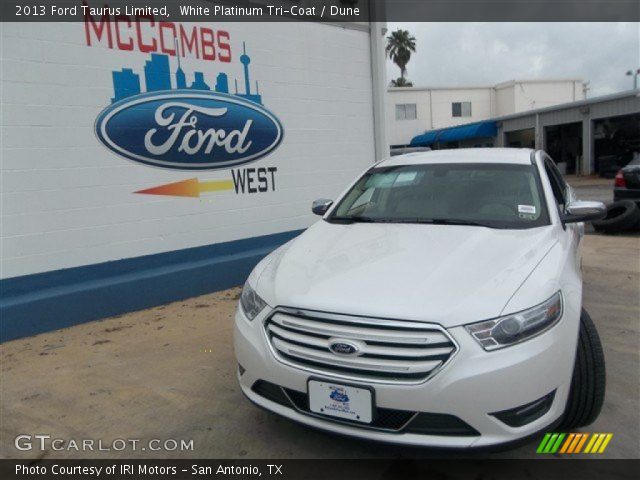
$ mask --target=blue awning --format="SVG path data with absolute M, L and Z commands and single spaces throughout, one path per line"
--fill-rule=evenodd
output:
M 429 131 L 415 137 L 411 140 L 411 146 L 426 146 L 431 145 L 437 142 L 450 142 L 468 139 L 495 137 L 497 134 L 497 123 L 494 121 L 485 121 L 471 124 L 458 126 L 442 129 Z
M 414 137 L 411 141 L 410 146 L 415 147 L 432 145 L 436 140 L 438 134 L 441 130 L 432 130 L 420 135 Z
M 437 141 L 442 142 L 446 142 L 457 141 L 467 139 L 493 137 L 497 134 L 497 124 L 493 121 L 487 121 L 453 127 L 447 129 L 443 129 L 438 136 Z

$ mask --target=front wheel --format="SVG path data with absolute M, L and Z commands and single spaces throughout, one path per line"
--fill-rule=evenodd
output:
M 594 422 L 600 413 L 604 401 L 606 380 L 605 369 L 605 359 L 600 339 L 594 323 L 586 310 L 582 309 L 580 321 L 580 327 L 576 357 L 570 392 L 561 426 L 566 429 L 573 429 L 586 426 Z

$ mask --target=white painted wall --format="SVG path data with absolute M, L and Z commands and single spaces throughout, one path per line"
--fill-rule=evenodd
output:
M 388 99 L 393 99 L 393 102 L 389 101 L 387 107 L 387 127 L 391 145 L 408 144 L 415 135 L 415 132 L 421 132 L 431 129 L 431 122 L 430 91 L 423 92 L 418 90 L 410 89 L 403 91 L 399 89 L 388 96 Z M 396 120 L 396 104 L 416 104 L 417 119 L 413 120 Z
M 437 129 L 457 125 L 466 124 L 492 117 L 493 107 L 491 100 L 492 88 L 475 88 L 473 89 L 440 89 L 432 90 L 433 116 L 433 128 Z M 471 102 L 472 108 L 470 117 L 453 117 L 452 112 L 452 102 Z
M 493 115 L 493 92 L 491 88 L 437 89 L 410 89 L 397 88 L 389 90 L 388 95 L 387 115 L 388 119 L 387 125 L 390 132 L 390 145 L 402 145 L 409 144 L 412 138 L 421 133 L 428 130 L 468 123 L 488 118 Z M 417 120 L 396 120 L 396 104 L 416 104 L 417 110 Z M 469 100 L 472 104 L 472 117 L 453 117 L 451 103 L 456 102 L 464 102 Z
M 515 113 L 515 95 L 514 91 L 516 86 L 512 83 L 506 85 L 500 86 L 496 86 L 495 90 L 496 106 L 496 113 L 498 116 L 507 115 Z
M 585 94 L 581 81 L 538 81 L 536 82 L 516 82 L 514 86 L 514 99 L 515 111 L 509 113 L 516 113 L 555 105 L 585 99 Z
M 140 73 L 150 54 L 86 44 L 84 25 L 75 23 L 1 23 L 2 54 L 1 183 L 1 278 L 5 278 L 163 252 L 303 228 L 318 219 L 310 214 L 310 202 L 317 197 L 335 197 L 354 177 L 374 161 L 374 132 L 369 33 L 325 24 L 284 22 L 210 24 L 206 26 L 229 31 L 233 58 L 230 64 L 186 58 L 182 64 L 189 82 L 194 69 L 211 76 L 223 70 L 232 78 L 242 79 L 242 67 L 238 60 L 245 40 L 250 55 L 252 80 L 258 80 L 265 107 L 279 117 L 286 133 L 279 149 L 248 167 L 277 166 L 276 191 L 242 196 L 232 191 L 203 194 L 201 198 L 181 198 L 133 194 L 137 190 L 196 177 L 202 180 L 230 179 L 230 171 L 182 172 L 155 168 L 132 163 L 107 150 L 94 136 L 94 121 L 113 96 L 111 72 L 128 66 Z M 171 58 L 172 71 L 177 59 Z

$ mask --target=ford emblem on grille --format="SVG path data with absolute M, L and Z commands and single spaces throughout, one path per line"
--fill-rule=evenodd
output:
M 346 355 L 353 356 L 357 355 L 361 353 L 361 347 L 354 342 L 349 341 L 340 339 L 331 339 L 329 345 L 329 349 L 334 353 L 340 355 Z

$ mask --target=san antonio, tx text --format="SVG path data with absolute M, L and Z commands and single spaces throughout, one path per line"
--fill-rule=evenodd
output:
M 273 464 L 265 464 L 266 470 L 254 465 L 232 466 L 225 465 L 209 466 L 201 466 L 194 464 L 187 468 L 172 466 L 166 466 L 122 463 L 108 466 L 89 466 L 53 464 L 50 468 L 42 465 L 29 465 L 17 464 L 15 468 L 16 475 L 85 475 L 97 477 L 104 476 L 127 475 L 175 475 L 182 473 L 193 475 L 205 475 L 252 476 L 262 476 L 263 472 L 267 476 L 277 476 L 283 474 L 283 465 Z

